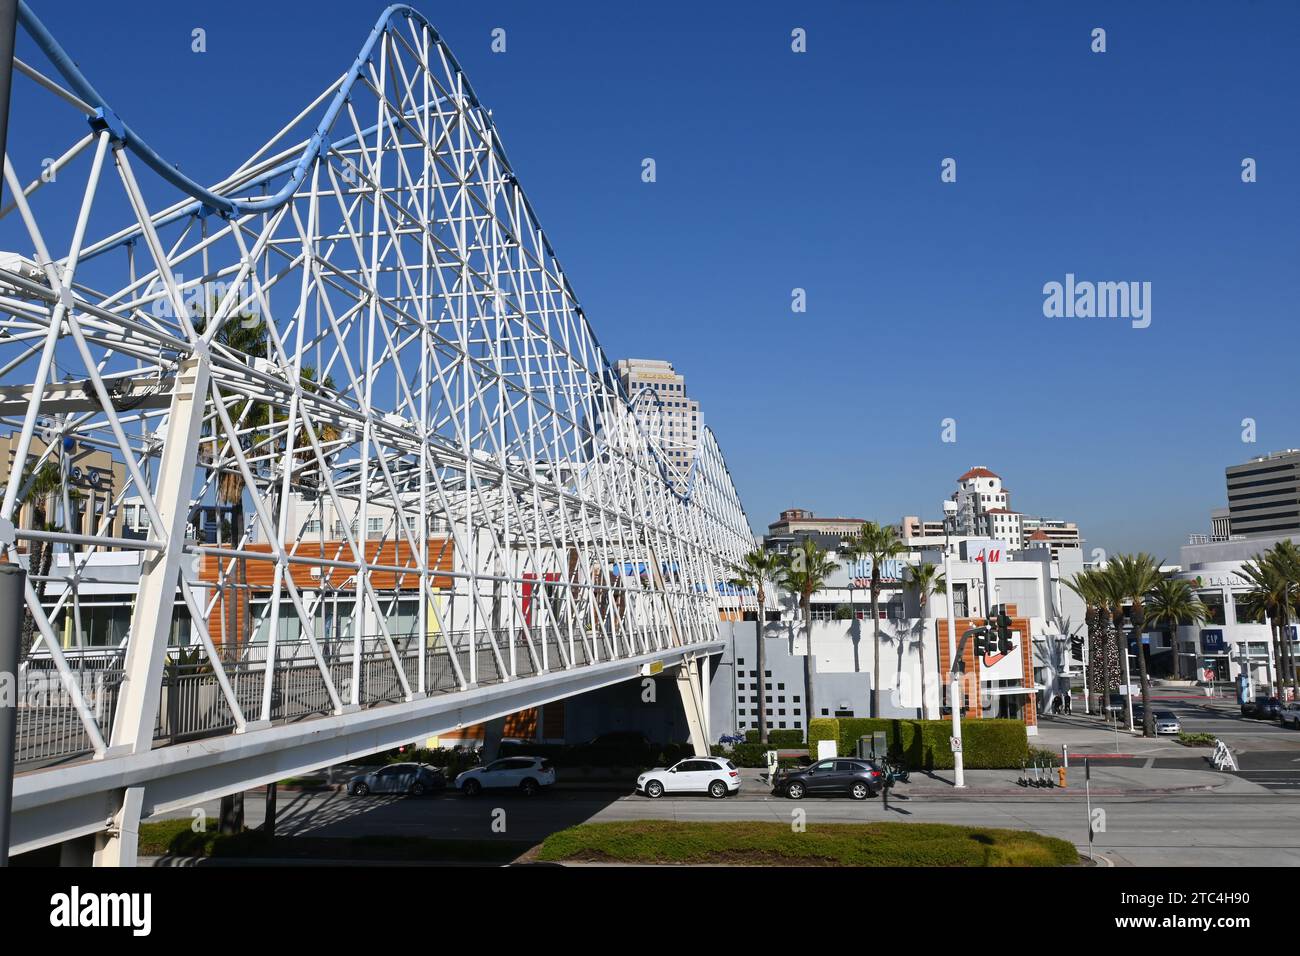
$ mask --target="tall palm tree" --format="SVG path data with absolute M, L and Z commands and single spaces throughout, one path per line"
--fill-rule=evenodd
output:
M 1123 617 L 1123 608 L 1126 597 L 1125 590 L 1121 581 L 1110 566 L 1097 572 L 1097 580 L 1102 600 L 1101 614 L 1105 635 L 1108 672 L 1113 674 L 1113 685 L 1117 690 L 1124 675 L 1126 664 L 1121 663 L 1120 653 L 1128 653 L 1126 648 L 1121 649 L 1121 633 L 1120 622 Z M 1105 702 L 1108 706 L 1110 690 L 1108 686 Z M 1130 689 L 1126 684 L 1126 693 Z
M 1177 654 L 1177 627 L 1184 623 L 1196 625 L 1204 621 L 1208 611 L 1197 597 L 1189 582 L 1169 577 L 1162 577 L 1148 592 L 1144 600 L 1144 613 L 1147 621 L 1168 630 L 1171 650 L 1175 655 L 1175 667 L 1179 668 Z
M 1086 610 L 1085 619 L 1088 635 L 1089 656 L 1088 681 L 1090 693 L 1089 706 L 1096 700 L 1104 710 L 1104 699 L 1107 692 L 1109 677 L 1108 631 L 1103 618 L 1103 607 L 1107 604 L 1099 578 L 1100 572 L 1095 570 L 1081 571 L 1063 582 L 1084 602 Z
M 811 720 L 817 715 L 812 680 L 812 660 L 813 654 L 812 639 L 811 598 L 813 594 L 825 588 L 828 580 L 838 569 L 838 565 L 829 554 L 806 537 L 801 545 L 782 557 L 781 566 L 778 572 L 778 581 L 783 588 L 798 596 L 806 631 L 806 651 L 804 660 L 805 722 L 805 735 Z M 764 695 L 760 686 L 760 698 Z
M 768 743 L 768 732 L 764 686 L 766 673 L 764 635 L 766 592 L 768 584 L 775 583 L 783 565 L 780 555 L 761 548 L 757 548 L 744 555 L 741 564 L 735 567 L 731 583 L 742 589 L 755 589 L 758 609 L 756 634 L 757 640 L 757 673 L 759 678 L 758 709 L 758 726 L 760 742 L 764 744 Z
M 1295 688 L 1297 684 L 1297 664 L 1289 631 L 1289 624 L 1297 619 L 1296 609 L 1300 604 L 1300 551 L 1290 539 L 1276 543 L 1270 551 L 1270 559 L 1278 574 L 1287 582 L 1286 599 L 1281 607 L 1282 619 L 1279 626 L 1283 656 L 1286 663 L 1286 685 Z
M 1248 615 L 1268 620 L 1273 635 L 1278 687 L 1295 684 L 1295 663 L 1292 657 L 1287 626 L 1293 616 L 1293 610 L 1300 601 L 1300 559 L 1290 541 L 1282 542 L 1250 561 L 1244 562 L 1240 574 L 1250 586 L 1240 602 Z
M 1137 653 L 1143 712 L 1143 737 L 1155 737 L 1154 715 L 1150 705 L 1150 689 L 1146 651 L 1142 638 L 1145 622 L 1145 599 L 1162 579 L 1159 562 L 1150 555 L 1144 552 L 1134 555 L 1117 555 L 1108 569 L 1108 573 L 1114 577 L 1116 590 L 1129 602 L 1132 628 L 1137 640 Z
M 932 562 L 923 562 L 908 569 L 908 582 L 917 594 L 923 631 L 919 649 L 919 660 L 921 675 L 921 702 L 922 720 L 927 713 L 926 696 L 927 676 L 924 657 L 925 623 L 928 600 L 932 594 L 945 593 L 947 589 L 944 574 Z M 937 640 L 937 621 L 936 623 L 936 642 Z
M 870 583 L 874 646 L 874 672 L 872 689 L 873 717 L 879 717 L 881 712 L 881 633 L 878 609 L 878 600 L 881 587 L 881 570 L 884 561 L 896 557 L 904 552 L 904 546 L 897 536 L 897 532 L 892 526 L 880 525 L 873 521 L 866 521 L 861 528 L 862 554 L 871 560 L 872 566 Z M 855 658 L 855 670 L 859 669 Z
M 855 578 L 852 565 L 865 556 L 862 540 L 857 536 L 844 539 L 837 553 L 839 557 L 848 563 L 849 577 L 849 606 L 852 611 L 850 620 L 856 622 L 857 618 L 854 600 L 855 584 Z

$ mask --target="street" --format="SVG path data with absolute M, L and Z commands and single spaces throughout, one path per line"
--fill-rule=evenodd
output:
M 530 800 L 510 791 L 466 799 L 452 789 L 422 799 L 398 795 L 351 796 L 341 790 L 279 791 L 277 834 L 346 837 L 369 835 L 536 842 L 563 828 L 586 822 L 655 819 L 686 821 L 761 820 L 793 822 L 795 810 L 804 810 L 806 824 L 890 821 L 935 822 L 1031 830 L 1069 840 L 1087 854 L 1088 806 L 1081 763 L 1087 753 L 1128 754 L 1094 761 L 1091 808 L 1103 812 L 1093 850 L 1106 863 L 1121 866 L 1300 866 L 1300 734 L 1272 723 L 1241 719 L 1234 703 L 1154 699 L 1153 706 L 1177 712 L 1186 732 L 1213 732 L 1231 745 L 1242 768 L 1240 773 L 1218 773 L 1209 766 L 1207 748 L 1187 748 L 1171 737 L 1146 739 L 1121 732 L 1116 750 L 1113 732 L 1084 717 L 1045 718 L 1033 745 L 1058 751 L 1063 742 L 1071 748 L 1068 790 L 1029 790 L 1014 787 L 1019 771 L 969 771 L 967 793 L 950 789 L 951 771 L 913 775 L 913 783 L 897 787 L 886 808 L 880 799 L 806 798 L 797 802 L 771 794 L 757 771 L 746 771 L 740 794 L 721 801 L 693 795 L 667 795 L 654 801 L 613 783 L 604 789 L 561 777 L 561 785 Z M 255 791 L 246 797 L 246 826 L 255 827 L 263 822 L 264 802 Z M 202 805 L 210 826 L 216 824 L 218 803 Z M 187 810 L 165 815 L 174 819 L 192 815 Z

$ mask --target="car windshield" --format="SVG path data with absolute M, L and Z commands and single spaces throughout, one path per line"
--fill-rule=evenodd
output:
M 1156 712 L 1155 716 L 1159 719 L 1166 720 L 1176 720 L 1177 716 L 1173 712 L 1165 711 Z

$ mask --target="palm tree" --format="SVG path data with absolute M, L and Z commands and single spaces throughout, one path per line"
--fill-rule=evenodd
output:
M 768 743 L 768 732 L 764 688 L 766 671 L 765 664 L 764 627 L 767 584 L 775 582 L 783 563 L 779 555 L 761 548 L 756 548 L 744 556 L 741 564 L 734 568 L 734 576 L 731 583 L 743 589 L 755 589 L 758 609 L 757 620 L 757 670 L 760 685 L 758 696 L 758 726 L 760 743 Z
M 1145 599 L 1162 579 L 1158 561 L 1144 551 L 1136 555 L 1117 555 L 1107 572 L 1114 576 L 1116 589 L 1130 604 L 1130 617 L 1133 632 L 1137 639 L 1137 653 L 1143 712 L 1143 737 L 1155 737 L 1154 716 L 1150 706 L 1150 690 L 1146 651 L 1142 639 L 1145 622 Z
M 865 556 L 862 540 L 858 537 L 852 537 L 844 540 L 838 550 L 837 555 L 849 564 L 848 570 L 849 592 L 850 599 L 849 606 L 852 610 L 850 617 L 851 622 L 857 620 L 856 610 L 854 601 L 855 579 L 852 565 Z
M 828 554 L 809 539 L 805 538 L 801 545 L 782 558 L 781 565 L 777 573 L 778 581 L 783 588 L 798 596 L 806 631 L 806 651 L 804 659 L 805 711 L 805 735 L 810 722 L 816 715 L 812 676 L 812 660 L 813 654 L 812 639 L 811 598 L 814 593 L 823 589 L 830 578 L 838 569 L 838 564 Z M 764 696 L 760 686 L 760 699 Z
M 1103 617 L 1103 609 L 1107 604 L 1099 578 L 1101 572 L 1093 570 L 1078 573 L 1063 583 L 1084 601 L 1086 610 L 1085 617 L 1089 643 L 1089 658 L 1088 681 L 1090 692 L 1089 705 L 1093 701 L 1099 701 L 1104 713 L 1104 701 L 1109 683 L 1108 634 Z
M 874 642 L 873 717 L 879 717 L 881 710 L 881 633 L 878 609 L 878 599 L 881 588 L 881 569 L 884 561 L 896 557 L 905 550 L 893 526 L 880 526 L 872 520 L 863 524 L 861 531 L 861 546 L 863 554 L 871 560 L 872 566 L 870 584 Z M 855 670 L 858 670 L 855 656 Z
M 1288 630 L 1289 622 L 1296 619 L 1295 609 L 1300 603 L 1300 551 L 1290 539 L 1276 543 L 1270 552 L 1272 564 L 1278 573 L 1287 583 L 1286 598 L 1281 607 L 1282 617 L 1279 628 L 1283 655 L 1286 665 L 1286 684 L 1293 688 L 1297 687 L 1296 659 L 1293 650 L 1293 641 Z
M 1274 640 L 1274 657 L 1277 664 L 1277 683 L 1279 687 L 1295 683 L 1295 663 L 1290 652 L 1290 642 L 1287 627 L 1292 615 L 1291 611 L 1300 601 L 1300 558 L 1291 542 L 1285 540 L 1252 560 L 1244 562 L 1240 574 L 1248 583 L 1249 589 L 1240 601 L 1248 615 L 1268 619 Z
M 1114 673 L 1114 685 L 1117 689 L 1125 673 L 1126 663 L 1121 664 L 1120 652 L 1127 654 L 1127 647 L 1121 649 L 1121 633 L 1120 622 L 1123 617 L 1123 606 L 1127 596 L 1121 581 L 1110 566 L 1098 572 L 1097 581 L 1103 602 L 1101 611 L 1105 634 L 1108 671 Z M 1109 686 L 1105 702 L 1109 705 Z M 1125 694 L 1131 688 L 1127 684 Z
M 1146 595 L 1144 601 L 1144 612 L 1147 621 L 1168 630 L 1171 650 L 1175 655 L 1175 666 L 1178 670 L 1177 645 L 1177 627 L 1183 623 L 1197 625 L 1205 620 L 1208 611 L 1196 596 L 1189 582 L 1169 577 L 1162 577 Z
M 921 702 L 922 720 L 927 713 L 926 700 L 926 690 L 927 676 L 924 657 L 924 632 L 927 604 L 930 596 L 937 593 L 946 593 L 946 582 L 943 575 L 932 562 L 923 562 L 908 569 L 908 582 L 916 591 L 919 603 L 922 626 L 922 639 L 919 645 L 919 660 L 921 675 Z M 936 623 L 936 642 L 937 640 L 937 621 Z
M 49 501 L 62 489 L 62 475 L 60 466 L 54 460 L 48 460 L 33 472 L 29 470 L 23 474 L 20 485 L 20 495 L 17 501 L 19 506 L 31 505 L 32 511 L 32 528 L 43 531 L 60 530 L 50 522 L 47 510 Z M 42 602 L 46 589 L 46 580 L 53 560 L 53 542 L 35 540 L 29 544 L 28 572 L 35 578 L 33 582 L 38 604 Z M 34 641 L 36 626 L 31 610 L 27 609 L 24 616 L 20 659 L 24 658 L 30 650 Z

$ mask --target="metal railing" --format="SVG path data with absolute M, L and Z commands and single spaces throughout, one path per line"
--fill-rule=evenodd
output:
M 380 635 L 363 637 L 357 658 L 357 642 L 348 637 L 317 643 L 340 704 L 367 707 L 398 704 L 406 700 L 398 667 L 412 692 L 419 691 L 419 656 L 425 654 L 424 692 L 429 695 L 452 693 L 470 687 L 469 631 L 429 635 L 430 644 L 421 649 L 415 637 L 393 638 L 397 661 Z M 49 657 L 34 655 L 25 665 L 19 681 L 16 762 L 23 770 L 80 758 L 92 752 L 92 744 L 68 691 Z M 232 732 L 238 723 L 210 662 L 193 662 L 193 648 L 169 648 L 153 737 L 155 745 L 166 745 Z M 474 633 L 474 686 L 490 685 L 565 670 L 570 651 L 569 635 L 536 636 L 531 649 L 521 633 L 481 630 Z M 307 641 L 277 643 L 268 719 L 275 723 L 288 723 L 330 714 L 335 711 L 323 676 Z M 73 677 L 106 741 L 110 740 L 122 680 L 122 653 L 114 648 L 64 651 Z M 238 659 L 221 662 L 235 700 L 247 723 L 263 718 L 267 645 L 247 644 Z M 572 668 L 638 653 L 643 639 L 654 648 L 654 629 L 638 628 L 619 633 L 617 654 L 611 654 L 604 634 L 573 634 Z M 446 648 L 451 647 L 462 672 L 459 680 Z M 510 676 L 512 643 L 515 675 Z M 489 642 L 496 638 L 496 653 Z

